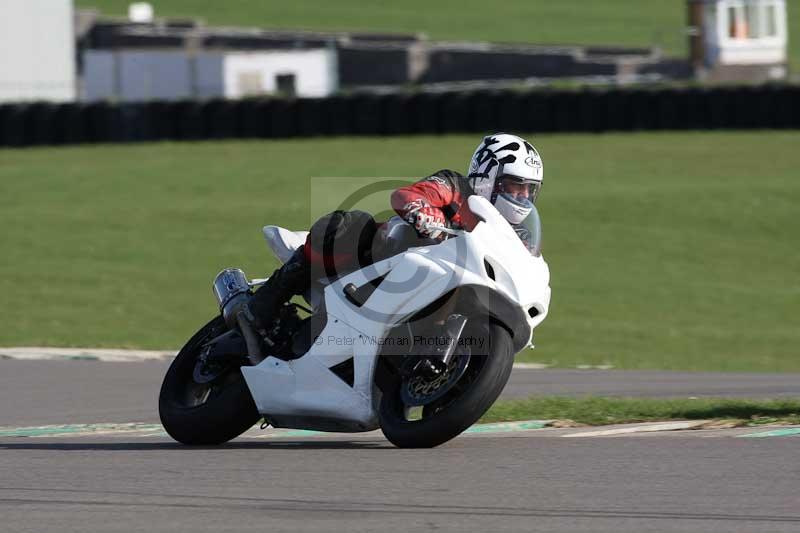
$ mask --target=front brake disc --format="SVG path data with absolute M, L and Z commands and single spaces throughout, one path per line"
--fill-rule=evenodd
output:
M 454 386 L 465 372 L 470 359 L 470 353 L 461 353 L 452 358 L 446 370 L 436 377 L 431 377 L 418 374 L 413 374 L 402 381 L 400 390 L 403 403 L 409 407 L 426 405 L 440 398 Z

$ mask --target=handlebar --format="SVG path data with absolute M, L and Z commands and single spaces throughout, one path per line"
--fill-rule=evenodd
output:
M 439 231 L 445 234 L 456 236 L 463 234 L 465 230 L 460 230 L 438 225 L 426 225 L 426 229 L 435 231 Z

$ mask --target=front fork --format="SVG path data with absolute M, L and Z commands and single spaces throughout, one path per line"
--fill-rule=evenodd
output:
M 442 335 L 444 342 L 435 344 L 435 348 L 431 350 L 431 353 L 425 354 L 412 369 L 412 374 L 421 373 L 430 377 L 435 377 L 446 371 L 454 354 L 467 321 L 467 317 L 460 314 L 451 314 L 444 321 L 442 325 Z

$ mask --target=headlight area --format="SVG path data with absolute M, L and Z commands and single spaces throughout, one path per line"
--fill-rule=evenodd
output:
M 489 256 L 484 256 L 484 266 L 487 276 L 498 285 L 501 290 L 510 296 L 515 296 L 517 292 L 512 278 L 506 270 L 502 266 L 500 262 Z
M 528 294 L 524 282 L 521 286 L 515 282 L 509 273 L 500 262 L 487 255 L 484 259 L 484 267 L 487 277 L 493 281 L 497 290 L 505 295 L 510 300 L 516 302 L 530 328 L 535 328 L 544 320 L 547 315 L 549 293 L 545 299 L 539 298 L 538 291 L 534 294 Z

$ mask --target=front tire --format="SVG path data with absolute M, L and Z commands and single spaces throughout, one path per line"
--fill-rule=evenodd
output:
M 259 420 L 259 414 L 238 365 L 232 368 L 211 383 L 197 383 L 193 376 L 202 345 L 227 330 L 224 320 L 218 316 L 198 331 L 181 350 L 173 361 L 164 379 L 159 396 L 159 413 L 162 424 L 169 435 L 178 442 L 189 445 L 215 445 L 224 443 L 236 437 L 254 425 Z
M 472 353 L 467 370 L 447 396 L 423 408 L 421 420 L 408 420 L 409 408 L 404 404 L 400 390 L 402 380 L 397 380 L 390 390 L 384 391 L 379 408 L 379 418 L 382 432 L 391 443 L 401 448 L 431 448 L 451 440 L 475 423 L 491 406 L 499 396 L 507 382 L 513 366 L 514 352 L 510 333 L 501 325 L 488 321 L 477 328 L 468 324 L 464 332 L 470 331 L 472 335 L 478 335 L 488 343 L 478 354 Z

